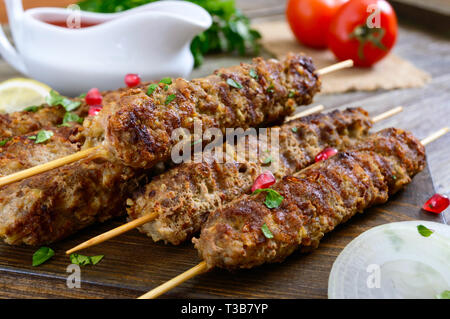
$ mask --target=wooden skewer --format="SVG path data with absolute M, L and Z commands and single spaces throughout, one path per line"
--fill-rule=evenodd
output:
M 207 271 L 207 266 L 204 260 L 197 265 L 193 267 L 187 271 L 159 286 L 139 297 L 138 299 L 153 299 L 176 287 L 186 281 L 190 279 Z M 421 140 L 421 142 L 424 146 L 432 142 L 446 134 L 449 130 L 449 127 L 445 127 Z
M 147 215 L 146 215 L 99 235 L 88 240 L 67 251 L 66 250 L 66 254 L 70 254 L 75 252 L 101 243 L 105 241 L 118 236 L 133 229 L 143 225 L 155 219 L 159 215 L 156 213 L 152 213 Z M 402 111 L 402 107 L 400 106 L 392 109 L 377 116 L 373 117 L 372 121 L 377 122 L 392 116 Z M 324 107 L 322 104 L 317 106 L 299 113 L 294 116 L 295 119 L 312 114 L 316 112 L 320 112 Z M 292 118 L 287 120 L 287 122 L 292 120 Z
M 354 64 L 353 60 L 349 59 L 338 63 L 328 66 L 318 70 L 317 73 L 317 74 L 322 75 L 334 72 L 335 71 L 340 70 L 345 68 L 349 68 L 353 66 Z
M 59 159 L 54 160 L 44 164 L 38 165 L 34 167 L 6 176 L 0 178 L 0 187 L 10 184 L 35 175 L 72 163 L 84 158 L 88 157 L 96 151 L 98 151 L 101 146 L 96 146 L 64 157 Z M 322 75 L 330 73 L 335 71 L 353 66 L 353 60 L 345 60 L 345 61 L 334 64 L 324 68 L 318 70 L 316 74 Z M 99 153 L 98 157 L 99 156 L 105 154 L 103 153 Z
M 316 113 L 320 112 L 324 110 L 324 106 L 322 105 L 318 105 L 311 108 L 295 114 L 291 116 L 285 118 L 284 122 L 286 123 L 297 119 L 303 117 Z

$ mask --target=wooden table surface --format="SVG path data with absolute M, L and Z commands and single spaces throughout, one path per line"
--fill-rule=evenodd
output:
M 14 298 L 21 297 L 76 297 L 136 297 L 146 288 L 154 287 L 196 262 L 196 252 L 188 245 L 173 247 L 156 244 L 151 245 L 151 251 L 138 232 L 132 232 L 107 244 L 94 247 L 85 252 L 89 255 L 104 254 L 109 258 L 98 265 L 87 270 L 82 292 L 65 289 L 65 268 L 68 259 L 61 252 L 79 242 L 112 227 L 110 223 L 87 229 L 61 243 L 51 246 L 59 253 L 44 267 L 37 269 L 28 265 L 33 249 L 29 247 L 11 247 L 3 246 L 0 250 L 0 297 Z M 380 214 L 368 213 L 339 228 L 321 244 L 322 248 L 305 258 L 296 255 L 281 265 L 269 265 L 251 272 L 227 275 L 223 272 L 215 272 L 187 283 L 168 295 L 174 297 L 235 296 L 235 292 L 228 283 L 249 283 L 248 291 L 239 291 L 245 296 L 269 289 L 259 279 L 273 269 L 271 288 L 280 284 L 279 277 L 284 278 L 284 284 L 288 286 L 290 282 L 299 282 L 312 275 L 317 277 L 317 287 L 303 290 L 308 293 L 304 295 L 297 293 L 298 287 L 281 291 L 271 297 L 326 297 L 326 281 L 332 262 L 349 241 L 363 231 L 378 224 L 398 220 L 441 218 L 450 221 L 450 209 L 442 216 L 424 214 L 420 209 L 421 204 L 433 191 L 427 169 L 415 178 L 413 185 L 393 199 L 385 206 L 374 208 Z M 422 138 L 442 127 L 450 125 L 450 40 L 435 34 L 430 34 L 419 28 L 401 24 L 399 40 L 394 51 L 417 66 L 429 72 L 434 79 L 425 88 L 387 91 L 359 92 L 331 95 L 319 95 L 314 102 L 331 108 L 361 105 L 374 114 L 380 113 L 395 105 L 402 105 L 406 108 L 402 114 L 377 125 L 375 129 L 390 126 L 394 126 L 410 130 L 418 137 Z M 427 147 L 429 168 L 437 191 L 450 195 L 450 133 Z M 284 1 L 274 0 L 237 0 L 239 6 L 255 20 L 268 19 L 283 19 Z M 204 73 L 218 65 L 225 59 L 227 63 L 241 61 L 241 57 L 211 57 L 201 69 L 195 71 L 194 75 Z M 3 61 L 0 61 L 0 81 L 19 75 Z M 292 272 L 290 268 L 293 264 L 302 266 L 306 269 L 316 269 L 312 272 Z M 120 287 L 113 284 L 117 276 L 125 277 Z M 101 283 L 111 286 L 107 289 L 96 282 L 99 278 L 104 279 Z M 133 262 L 133 266 L 138 273 L 131 271 L 129 262 Z M 215 284 L 216 290 L 211 291 L 210 285 Z M 126 258 L 116 252 L 121 249 Z M 132 250 L 124 249 L 130 245 L 134 245 Z M 188 258 L 179 258 L 183 252 Z M 111 271 L 112 263 L 116 272 Z M 135 261 L 137 251 L 139 259 Z M 154 268 L 145 265 L 159 266 Z M 328 258 L 326 263 L 323 258 Z

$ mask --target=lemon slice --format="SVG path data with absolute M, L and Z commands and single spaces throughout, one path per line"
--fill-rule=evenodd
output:
M 0 83 L 0 113 L 8 113 L 20 111 L 29 106 L 40 105 L 45 102 L 45 99 L 51 89 L 49 86 L 38 81 L 24 78 L 14 78 Z

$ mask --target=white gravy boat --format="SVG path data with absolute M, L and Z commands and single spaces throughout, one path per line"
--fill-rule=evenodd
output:
M 164 77 L 187 77 L 192 70 L 194 61 L 190 49 L 190 43 L 195 36 L 210 27 L 212 20 L 208 12 L 199 6 L 185 1 L 163 1 L 151 3 L 121 13 L 103 14 L 58 8 L 36 8 L 23 11 L 21 0 L 4 0 L 7 8 L 8 18 L 16 49 L 9 42 L 0 27 L 0 52 L 5 60 L 20 72 L 47 84 L 62 94 L 75 95 L 96 87 L 102 90 L 113 89 L 124 86 L 124 76 L 129 73 L 138 73 L 143 80 L 158 80 Z M 74 14 L 78 15 L 82 22 L 93 26 L 71 29 L 47 23 L 65 21 Z

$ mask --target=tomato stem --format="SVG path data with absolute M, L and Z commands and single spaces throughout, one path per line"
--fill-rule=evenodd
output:
M 386 48 L 381 42 L 385 34 L 385 29 L 381 28 L 371 28 L 364 24 L 357 26 L 349 36 L 350 38 L 354 38 L 359 41 L 358 52 L 358 56 L 361 60 L 365 60 L 364 51 L 364 47 L 366 43 L 371 43 L 375 46 L 382 50 L 386 50 Z

